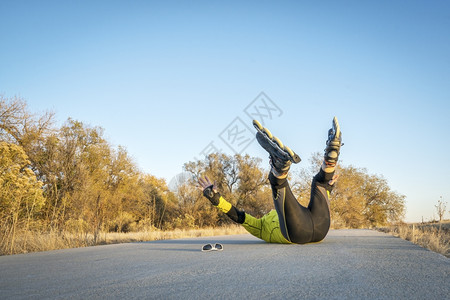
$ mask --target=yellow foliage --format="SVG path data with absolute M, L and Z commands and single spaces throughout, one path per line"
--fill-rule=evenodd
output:
M 29 167 L 30 161 L 21 146 L 0 141 L 0 225 L 2 229 L 0 236 L 2 251 L 9 249 L 12 251 L 15 241 L 15 236 L 18 226 L 28 229 L 36 213 L 38 213 L 44 204 L 45 200 L 42 194 L 42 183 L 37 180 L 35 175 Z

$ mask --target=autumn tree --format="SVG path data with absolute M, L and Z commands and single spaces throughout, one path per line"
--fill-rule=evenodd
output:
M 381 176 L 368 174 L 366 169 L 360 168 L 340 166 L 337 170 L 340 176 L 333 191 L 331 198 L 331 203 L 332 221 L 338 226 L 343 226 L 353 228 L 380 226 L 400 221 L 404 215 L 404 202 L 405 196 L 391 190 L 385 178 Z
M 23 99 L 16 97 L 9 99 L 0 95 L 0 140 L 3 141 L 21 146 L 31 162 L 32 167 L 34 168 L 35 155 L 38 155 L 41 146 L 44 141 L 45 137 L 53 132 L 54 113 L 50 112 L 46 112 L 40 115 L 30 113 L 26 103 Z
M 438 199 L 438 204 L 436 205 L 435 206 L 439 219 L 439 235 L 442 229 L 442 221 L 444 216 L 446 212 L 446 203 L 441 196 L 439 200 Z
M 237 154 L 233 158 L 237 163 L 238 171 L 238 186 L 236 190 L 236 196 L 237 200 L 236 205 L 242 209 L 250 213 L 256 217 L 260 217 L 266 213 L 273 209 L 273 203 L 271 191 L 268 179 L 268 172 L 260 166 L 262 160 L 259 158 L 250 157 L 249 155 L 242 156 Z
M 109 230 L 122 231 L 157 228 L 173 228 L 172 222 L 178 217 L 179 204 L 173 193 L 169 191 L 164 180 L 140 172 L 124 147 L 113 148 L 103 136 L 104 130 L 100 127 L 93 127 L 69 118 L 59 129 L 52 127 L 53 114 L 47 113 L 40 116 L 29 113 L 25 102 L 19 98 L 6 99 L 0 96 L 0 141 L 9 147 L 3 158 L 4 170 L 16 170 L 16 163 L 11 159 L 7 160 L 9 154 L 16 153 L 14 158 L 21 158 L 19 165 L 24 165 L 16 176 L 33 178 L 40 186 L 31 186 L 40 193 L 34 209 L 39 208 L 39 214 L 27 214 L 41 224 L 40 229 L 60 233 L 67 231 L 78 233 L 93 233 L 95 243 L 100 232 Z M 20 203 L 29 203 L 18 196 L 20 192 L 26 193 L 31 188 L 20 191 L 22 185 L 11 185 L 12 179 L 7 182 L 4 178 L 3 183 L 8 182 L 9 189 L 2 189 L 3 195 L 9 201 L 15 200 L 12 195 L 16 195 Z M 5 232 L 11 228 L 20 228 L 20 218 L 9 218 L 12 207 L 3 210 L 1 228 Z M 7 207 L 6 200 L 2 204 Z
M 202 160 L 190 162 L 184 164 L 184 170 L 192 175 L 188 186 L 186 186 L 179 190 L 178 196 L 182 202 L 182 206 L 181 211 L 185 218 L 190 219 L 194 219 L 194 223 L 196 227 L 213 225 L 216 223 L 229 223 L 229 220 L 222 214 L 217 214 L 216 209 L 212 207 L 208 200 L 203 197 L 197 187 L 198 178 L 205 175 L 215 182 L 223 197 L 235 205 L 234 190 L 237 186 L 238 178 L 238 173 L 237 162 L 232 160 L 230 156 L 222 153 L 214 153 L 207 156 Z
M 172 227 L 171 223 L 177 216 L 178 205 L 177 200 L 174 195 L 169 189 L 164 179 L 158 178 L 152 175 L 147 174 L 140 177 L 139 182 L 139 193 L 134 208 L 129 210 L 136 216 L 136 220 L 141 228 L 151 229 L 152 228 L 156 228 L 163 229 Z
M 183 169 L 192 175 L 191 188 L 186 187 L 182 189 L 183 193 L 182 198 L 186 203 L 186 199 L 192 199 L 191 211 L 197 218 L 206 219 L 203 223 L 207 223 L 211 222 L 222 224 L 231 223 L 230 219 L 223 214 L 217 215 L 217 210 L 201 195 L 201 191 L 193 188 L 197 183 L 198 178 L 205 175 L 215 182 L 218 189 L 223 197 L 232 204 L 257 216 L 261 216 L 271 210 L 273 207 L 270 189 L 267 178 L 267 171 L 260 167 L 261 159 L 251 157 L 248 155 L 243 156 L 238 154 L 232 156 L 221 153 L 213 153 L 201 160 L 186 163 Z
M 45 200 L 42 194 L 42 183 L 37 180 L 35 175 L 30 167 L 30 161 L 21 146 L 0 141 L 0 237 L 2 252 L 7 252 L 12 253 L 15 245 L 16 232 L 20 229 L 29 230 L 35 218 L 40 212 Z
M 207 156 L 202 160 L 191 162 L 184 164 L 184 170 L 192 175 L 188 185 L 179 189 L 178 196 L 182 202 L 182 213 L 184 218 L 195 220 L 187 223 L 192 223 L 196 226 L 204 225 L 214 225 L 214 223 L 229 223 L 229 220 L 222 214 L 218 214 L 215 208 L 201 195 L 201 191 L 197 190 L 197 184 L 198 178 L 205 175 L 215 182 L 223 197 L 234 203 L 234 197 L 233 192 L 238 180 L 237 176 L 238 174 L 237 163 L 231 159 L 231 157 L 222 153 L 214 153 Z
M 336 227 L 344 227 L 357 228 L 366 227 L 367 223 L 364 213 L 365 213 L 366 199 L 363 191 L 365 183 L 365 175 L 364 170 L 360 170 L 352 167 L 344 168 L 340 165 L 336 171 L 340 176 L 334 188 L 330 198 L 331 216 L 332 224 Z
M 446 212 L 446 202 L 444 201 L 442 195 L 438 201 L 437 205 L 435 205 L 436 210 L 439 218 L 439 222 L 441 223 Z
M 386 179 L 381 176 L 368 174 L 367 170 L 363 168 L 358 168 L 351 166 L 346 166 L 341 163 L 335 168 L 339 178 L 335 185 L 330 197 L 330 210 L 332 226 L 336 228 L 344 227 L 355 228 L 379 226 L 400 221 L 403 217 L 404 213 L 404 202 L 405 196 L 391 190 Z M 297 196 L 300 203 L 305 206 L 309 205 L 311 182 L 313 177 L 319 170 L 323 160 L 322 154 L 317 152 L 313 154 L 309 160 L 309 164 L 298 170 L 291 171 L 291 177 L 290 181 L 293 192 Z

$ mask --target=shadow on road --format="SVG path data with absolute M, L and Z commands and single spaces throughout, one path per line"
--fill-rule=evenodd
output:
M 229 240 L 224 241 L 219 239 L 212 239 L 210 240 L 199 241 L 183 240 L 177 240 L 163 241 L 159 241 L 139 242 L 140 243 L 161 244 L 166 244 L 168 245 L 173 244 L 194 245 L 203 245 L 209 243 L 221 243 L 231 245 L 244 245 L 265 244 L 269 244 L 263 241 L 255 241 L 251 240 L 245 241 L 227 241 Z
M 252 244 L 250 245 L 259 244 L 268 244 L 261 240 L 254 238 L 249 235 L 244 235 L 243 237 L 239 236 L 240 239 L 235 239 L 229 238 L 232 236 L 214 236 L 210 237 L 192 238 L 183 239 L 165 240 L 141 242 L 138 243 L 162 244 L 172 244 L 195 245 L 203 245 L 207 243 L 222 243 L 230 245 L 241 245 Z

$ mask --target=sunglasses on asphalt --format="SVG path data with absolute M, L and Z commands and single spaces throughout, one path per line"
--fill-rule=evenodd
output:
M 202 251 L 219 251 L 223 250 L 223 246 L 221 244 L 217 243 L 215 244 L 207 244 L 202 247 Z

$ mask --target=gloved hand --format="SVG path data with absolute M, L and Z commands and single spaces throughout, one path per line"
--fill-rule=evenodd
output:
M 220 194 L 217 190 L 215 183 L 211 183 L 211 182 L 207 176 L 203 177 L 205 178 L 200 177 L 198 181 L 199 185 L 199 188 L 203 191 L 203 195 L 215 206 L 219 205 Z

